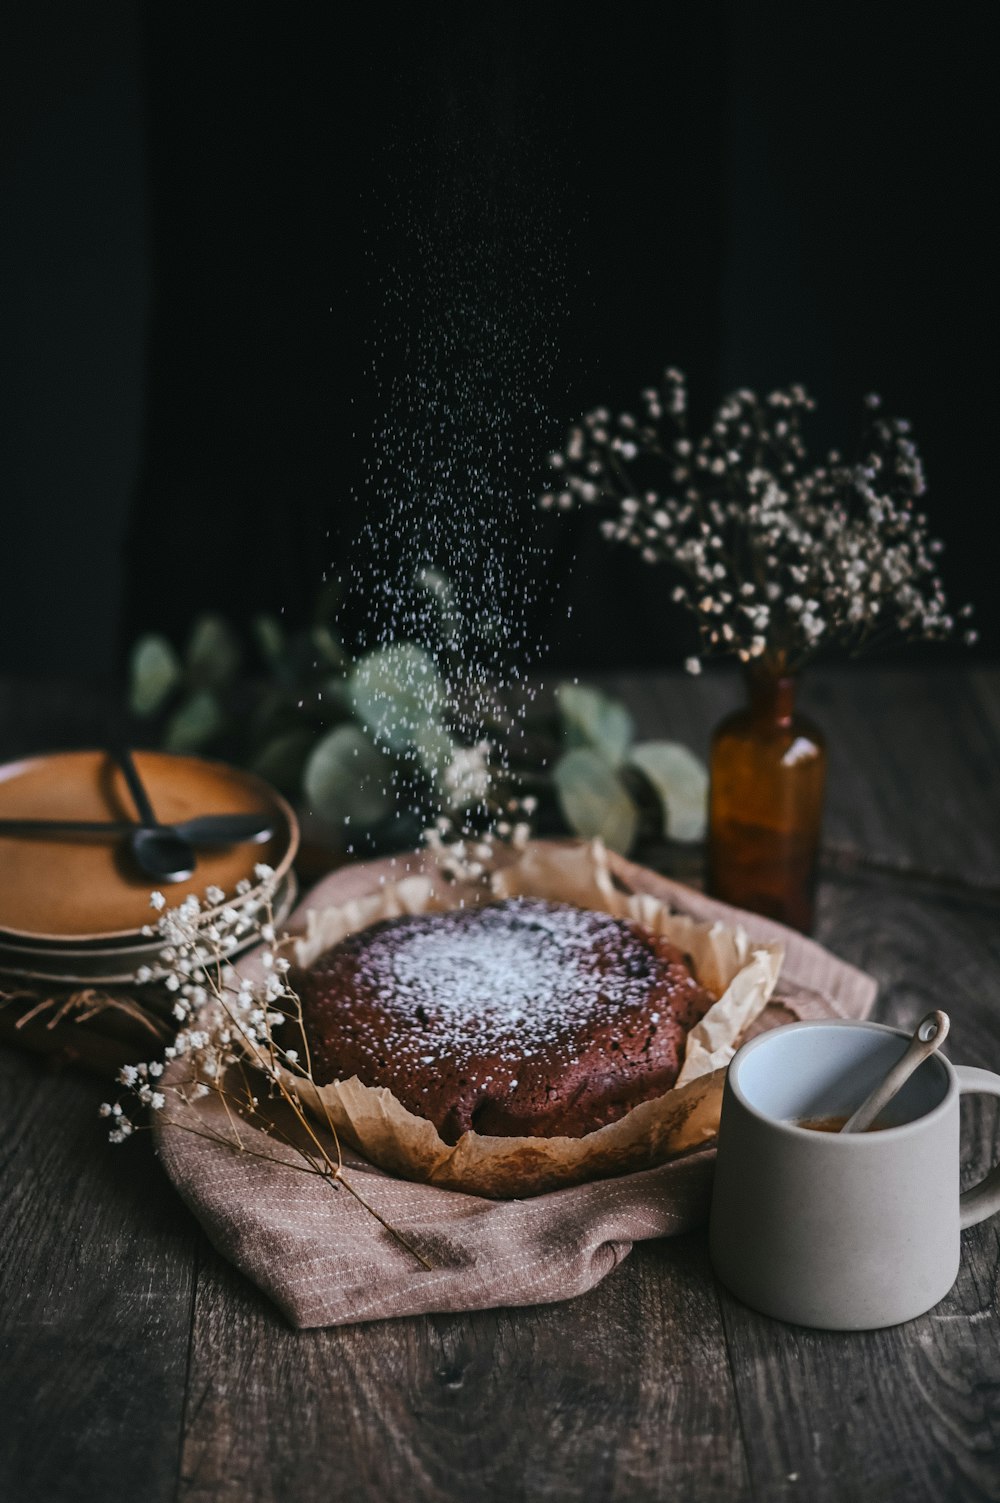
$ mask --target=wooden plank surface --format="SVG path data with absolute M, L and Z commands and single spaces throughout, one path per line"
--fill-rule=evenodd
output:
M 148 1140 L 112 1152 L 96 1108 L 106 1091 L 91 1077 L 69 1071 L 54 1075 L 41 1060 L 6 1049 L 0 1051 L 2 1134 L 0 1141 L 0 1499 L 81 1503 L 134 1499 L 138 1488 L 151 1503 L 175 1497 L 193 1296 L 193 1250 L 199 1234 L 150 1154 Z
M 964 1233 L 961 1271 L 952 1292 L 937 1308 L 919 1319 L 886 1331 L 846 1334 L 805 1330 L 759 1317 L 720 1289 L 720 1299 L 756 1497 L 824 1503 L 856 1498 L 875 1503 L 917 1500 L 1000 1499 L 1000 1316 L 997 1285 L 1000 1232 L 995 1218 Z M 877 974 L 883 985 L 875 1017 L 903 1026 L 915 1024 L 931 1007 L 944 1006 L 953 1019 L 947 1052 L 951 1059 L 1000 1071 L 1000 927 L 994 905 L 903 890 L 880 876 L 828 883 L 823 894 L 819 937 L 844 957 Z M 974 1183 L 1000 1156 L 1000 1117 L 995 1100 L 963 1106 L 963 1183 Z
M 964 671 L 951 668 L 890 668 L 863 666 L 816 669 L 802 678 L 801 708 L 825 733 L 830 754 L 824 835 L 827 844 L 870 862 L 1000 890 L 1000 671 L 992 668 Z M 721 718 L 744 702 L 739 674 L 721 669 L 694 678 L 684 675 L 624 674 L 602 676 L 601 684 L 630 704 L 639 738 L 664 736 L 684 741 L 707 761 L 711 733 Z
M 449 1500 L 586 1499 L 750 1498 L 732 1384 L 714 1291 L 704 1265 L 703 1238 L 683 1238 L 668 1248 L 642 1249 L 593 1292 L 563 1305 L 418 1318 L 326 1331 L 291 1334 L 265 1302 L 246 1290 L 228 1265 L 213 1256 L 201 1266 L 193 1333 L 190 1388 L 180 1496 L 187 1503 L 267 1503 L 284 1497 Z
M 209 1247 L 141 1142 L 110 1150 L 95 1114 L 99 1085 L 4 1049 L 0 1067 L 0 1497 L 15 1503 L 132 1499 L 388 1499 L 689 1500 L 816 1500 L 833 1503 L 1000 1499 L 1000 1237 L 995 1221 L 963 1233 L 963 1265 L 953 1293 L 931 1314 L 892 1331 L 850 1336 L 801 1330 L 756 1316 L 716 1287 L 701 1234 L 638 1249 L 594 1292 L 563 1305 L 297 1333 Z M 880 1017 L 904 1024 L 935 1004 L 952 1012 L 951 1058 L 1000 1068 L 1000 726 L 1000 672 L 983 668 L 971 672 L 868 669 L 816 674 L 805 695 L 831 742 L 829 845 L 841 854 L 821 888 L 819 938 L 881 980 Z M 643 735 L 675 735 L 704 750 L 711 727 L 739 695 L 731 677 L 618 676 Z M 101 695 L 0 685 L 0 752 L 99 741 L 104 712 Z M 963 1108 L 965 1181 L 972 1182 L 1000 1155 L 1000 1129 L 992 1102 Z

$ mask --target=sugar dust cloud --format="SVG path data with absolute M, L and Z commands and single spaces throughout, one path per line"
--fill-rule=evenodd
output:
M 484 143 L 463 142 L 399 154 L 394 201 L 387 215 L 392 250 L 376 244 L 370 252 L 378 316 L 371 340 L 372 371 L 381 401 L 366 463 L 365 525 L 341 572 L 350 590 L 363 590 L 367 614 L 358 642 L 362 650 L 400 641 L 414 642 L 434 653 L 449 685 L 451 725 L 466 745 L 506 724 L 514 739 L 531 695 L 529 676 L 545 646 L 531 635 L 532 606 L 549 590 L 548 557 L 534 500 L 553 420 L 546 403 L 565 299 L 553 205 L 523 139 L 498 157 Z

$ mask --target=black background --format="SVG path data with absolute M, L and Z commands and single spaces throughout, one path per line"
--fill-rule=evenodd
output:
M 932 524 L 948 543 L 943 566 L 955 605 L 974 600 L 985 656 L 1000 647 L 991 526 L 995 503 L 994 124 L 984 9 L 928 15 L 890 5 L 629 4 L 601 11 L 545 6 L 369 6 L 347 18 L 343 7 L 42 2 L 20 8 L 3 46 L 2 453 L 4 576 L 0 665 L 12 672 L 104 676 L 117 670 L 136 631 L 158 627 L 180 639 L 195 612 L 215 607 L 242 621 L 264 607 L 304 616 L 326 567 L 361 579 L 362 524 L 384 503 L 367 484 L 373 441 L 398 353 L 378 345 L 387 285 L 412 255 L 399 198 L 471 194 L 507 268 L 517 269 L 519 225 L 534 214 L 560 271 L 553 289 L 550 365 L 537 393 L 546 417 L 529 435 L 539 462 L 573 416 L 598 401 L 626 407 L 667 362 L 686 368 L 702 412 L 729 388 L 804 382 L 818 399 L 815 442 L 850 446 L 863 393 L 880 390 L 890 411 L 910 418 L 928 467 Z M 551 559 L 530 626 L 561 668 L 677 662 L 688 645 L 662 573 L 606 548 L 590 515 L 545 523 Z M 344 606 L 348 633 L 363 629 L 367 601 L 357 585 Z M 526 488 L 510 529 L 538 528 Z M 514 467 L 530 473 L 535 455 L 519 453 Z

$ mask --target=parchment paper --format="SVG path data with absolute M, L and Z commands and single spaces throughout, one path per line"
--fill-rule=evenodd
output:
M 624 892 L 614 882 L 603 845 L 597 842 L 572 847 L 538 842 L 494 876 L 491 892 L 443 887 L 424 874 L 405 876 L 371 895 L 308 912 L 306 935 L 296 946 L 296 963 L 306 968 L 333 944 L 382 919 L 504 897 L 527 896 L 564 901 L 633 921 L 676 944 L 691 957 L 696 978 L 718 999 L 689 1035 L 681 1073 L 674 1089 L 629 1111 L 623 1118 L 582 1137 L 493 1137 L 467 1131 L 453 1147 L 442 1140 L 433 1124 L 409 1111 L 387 1088 L 365 1085 L 355 1076 L 319 1087 L 300 1080 L 295 1083 L 305 1104 L 368 1160 L 393 1173 L 449 1189 L 499 1198 L 537 1194 L 563 1186 L 654 1166 L 707 1143 L 717 1132 L 724 1071 L 739 1039 L 763 1011 L 776 986 L 784 948 L 779 940 L 752 941 L 743 925 L 700 920 L 675 912 L 650 894 Z

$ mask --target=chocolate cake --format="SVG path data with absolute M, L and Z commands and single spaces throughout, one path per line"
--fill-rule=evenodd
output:
M 696 982 L 687 959 L 676 947 L 627 921 L 560 902 L 518 897 L 467 909 L 388 919 L 350 936 L 291 977 L 302 1003 L 315 1083 L 356 1076 L 367 1086 L 385 1086 L 411 1111 L 432 1121 L 445 1141 L 454 1144 L 466 1130 L 498 1136 L 581 1136 L 622 1116 L 634 1105 L 669 1090 L 679 1073 L 687 1033 L 715 999 Z

